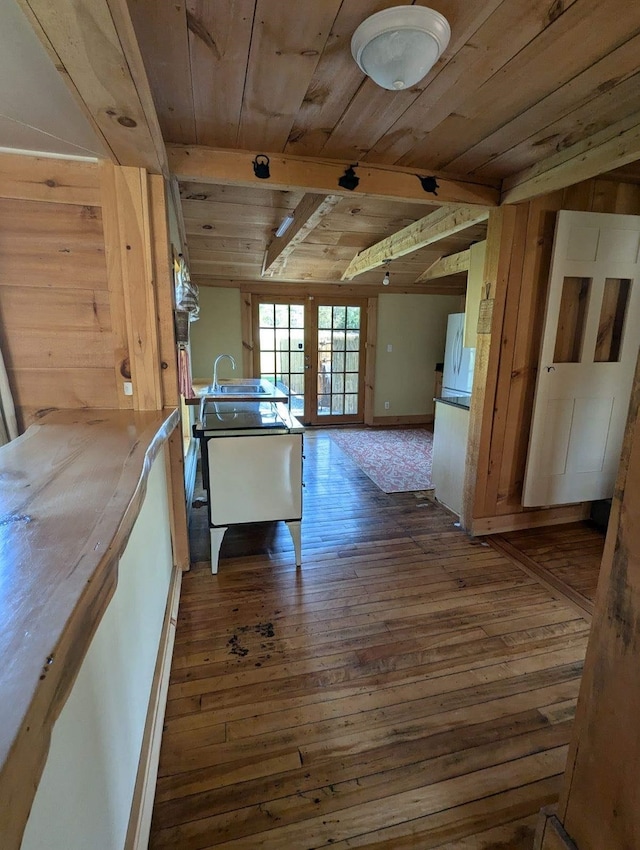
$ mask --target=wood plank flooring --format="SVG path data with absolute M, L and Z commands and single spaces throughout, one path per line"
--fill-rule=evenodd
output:
M 577 522 L 548 528 L 522 530 L 493 536 L 491 541 L 494 546 L 510 556 L 573 600 L 583 610 L 592 614 L 605 540 L 604 533 L 588 522 Z
M 315 848 L 531 850 L 538 809 L 556 799 L 565 760 L 589 627 L 585 617 L 483 541 L 472 541 L 453 524 L 454 517 L 420 493 L 384 495 L 322 431 L 305 434 L 305 495 L 302 570 L 295 569 L 290 538 L 283 524 L 246 527 L 228 532 L 216 577 L 206 562 L 206 508 L 194 511 L 194 551 L 200 560 L 184 578 L 150 844 L 151 849 L 304 850 Z

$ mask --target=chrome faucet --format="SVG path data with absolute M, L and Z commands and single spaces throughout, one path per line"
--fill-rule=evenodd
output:
M 218 385 L 217 372 L 219 361 L 225 358 L 229 359 L 231 363 L 233 370 L 235 370 L 236 366 L 235 360 L 233 356 L 228 354 L 222 354 L 217 356 L 214 363 L 213 374 L 213 383 L 212 388 L 214 392 L 220 386 Z

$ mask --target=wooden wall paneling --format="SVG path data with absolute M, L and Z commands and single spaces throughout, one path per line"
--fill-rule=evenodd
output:
M 529 294 L 522 292 L 527 227 L 529 212 L 528 205 L 522 204 L 515 207 L 515 218 L 509 263 L 506 298 L 500 345 L 500 356 L 494 405 L 491 441 L 491 458 L 487 472 L 487 478 L 484 493 L 485 515 L 499 512 L 498 505 L 505 497 L 511 486 L 508 474 L 506 482 L 504 473 L 510 453 L 505 445 L 506 431 L 513 423 L 510 417 L 511 398 L 516 385 L 521 383 L 522 376 L 515 371 L 513 361 L 523 305 L 520 301 Z
M 185 1 L 166 4 L 148 0 L 132 0 L 128 6 L 142 54 L 146 58 L 145 67 L 152 91 L 163 138 L 182 143 L 194 143 L 196 139 L 187 24 L 188 15 Z M 151 55 L 157 57 L 158 61 L 148 61 Z
M 640 810 L 637 804 L 637 786 L 640 751 L 637 718 L 640 712 L 640 680 L 637 674 L 640 640 L 637 624 L 640 610 L 640 566 L 637 554 L 640 549 L 640 527 L 637 520 L 640 506 L 640 360 L 634 381 L 627 425 L 606 542 L 571 745 L 558 808 L 558 819 L 581 850 L 640 846 Z
M 150 232 L 152 241 L 151 245 L 153 257 L 153 276 L 157 310 L 158 334 L 163 407 L 179 407 L 179 399 L 175 329 L 173 309 L 175 305 L 173 266 L 168 226 L 166 186 L 164 178 L 159 175 L 149 175 L 150 204 Z
M 238 73 L 238 68 L 244 68 L 249 52 L 256 0 L 218 0 L 213 4 L 205 0 L 186 0 L 191 66 L 191 76 L 193 83 L 193 106 L 195 117 L 195 138 L 192 142 L 209 146 L 234 147 L 237 141 L 245 79 L 245 73 Z M 212 103 L 216 104 L 215 111 L 210 108 Z
M 99 168 L 98 163 L 2 153 L 0 157 L 0 198 L 73 204 L 92 207 L 100 205 L 101 200 Z
M 163 403 L 160 376 L 160 357 L 157 318 L 157 307 L 153 275 L 153 265 L 151 253 L 151 228 L 147 174 L 141 169 L 125 167 L 114 167 L 115 191 L 124 296 L 130 359 L 134 409 L 141 410 L 162 409 Z
M 89 289 L 103 290 L 107 288 L 107 277 L 104 256 L 104 242 L 100 207 L 36 202 L 26 200 L 0 199 L 0 248 L 2 259 L 0 273 L 5 281 L 18 283 L 22 286 Z
M 640 214 L 640 185 L 628 183 L 618 183 L 618 192 L 616 202 L 616 207 L 615 212 L 622 214 Z
M 492 211 L 489 217 L 484 275 L 485 296 L 480 306 L 481 316 L 483 312 L 490 312 L 490 320 L 484 328 L 479 321 L 472 398 L 471 402 L 467 456 L 461 525 L 471 530 L 473 518 L 484 515 L 485 493 L 488 477 L 494 405 L 500 355 L 499 343 L 501 336 L 512 245 L 516 220 L 516 211 L 514 206 L 504 206 Z
M 277 151 L 282 150 L 288 139 L 299 107 L 305 96 L 341 4 L 341 0 L 326 0 L 322 3 L 306 6 L 304 15 L 292 15 L 289 0 L 257 0 L 238 133 L 238 146 L 250 149 L 258 145 L 262 150 Z M 277 75 L 278 84 L 274 86 L 273 73 Z
M 108 275 L 105 261 L 100 207 L 65 203 L 65 188 L 61 188 L 46 201 L 0 198 L 0 323 L 2 327 L 3 349 L 21 428 L 26 427 L 46 409 L 94 407 L 108 408 L 117 406 L 113 361 L 112 329 L 108 295 Z M 69 193 L 76 198 L 72 172 L 65 168 L 51 172 L 36 168 L 36 181 L 45 174 L 55 174 L 70 185 Z M 15 159 L 2 157 L 2 168 L 6 169 Z M 16 163 L 21 179 L 27 179 L 21 163 Z M 82 169 L 80 184 L 88 174 Z
M 23 430 L 46 413 L 60 409 L 78 409 L 83 408 L 112 409 L 117 407 L 115 389 L 113 383 L 113 369 L 109 368 L 101 368 L 7 369 L 21 428 Z
M 374 422 L 375 381 L 377 346 L 378 302 L 377 296 L 367 298 L 367 330 L 364 384 L 364 424 L 372 426 Z
M 538 199 L 528 204 L 528 218 L 525 237 L 524 254 L 511 364 L 504 364 L 504 371 L 509 371 L 510 379 L 505 428 L 500 456 L 499 487 L 494 508 L 496 514 L 509 514 L 522 511 L 521 498 L 527 455 L 540 345 L 546 300 L 547 284 L 555 226 L 555 210 L 562 206 L 561 192 L 554 196 Z
M 560 199 L 559 205 L 552 205 L 553 210 L 563 209 L 577 211 L 586 211 L 592 209 L 595 184 L 595 180 L 586 180 L 568 187 L 550 195 L 546 195 L 539 199 L 545 205 L 547 198 L 555 197 Z M 554 227 L 555 225 L 555 215 L 554 217 Z
M 253 355 L 255 343 L 255 339 L 253 331 L 253 318 L 252 295 L 250 292 L 241 292 L 241 325 L 243 356 L 243 363 L 242 365 L 244 377 L 259 377 L 259 372 L 254 370 L 254 360 Z
M 168 450 L 166 454 L 166 472 L 169 495 L 169 514 L 174 565 L 182 571 L 187 571 L 190 567 L 190 557 L 185 482 L 184 445 L 181 428 L 177 426 L 172 432 L 168 440 Z
M 128 326 L 125 302 L 122 257 L 118 217 L 118 199 L 115 176 L 116 167 L 106 162 L 101 165 L 101 183 L 103 222 L 110 309 L 114 349 L 113 357 L 118 405 L 121 409 L 133 408 L 133 396 L 125 393 L 125 383 L 132 379 Z

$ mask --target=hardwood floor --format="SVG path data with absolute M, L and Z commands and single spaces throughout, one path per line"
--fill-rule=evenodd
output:
M 283 523 L 228 531 L 216 577 L 202 559 L 184 578 L 150 845 L 151 849 L 308 850 L 315 848 L 531 850 L 537 810 L 555 799 L 564 765 L 588 632 L 587 619 L 485 542 L 473 541 L 453 525 L 454 517 L 420 493 L 384 495 L 333 442 L 325 431 L 305 435 L 305 517 L 303 523 L 303 568 L 295 570 L 291 541 Z M 193 512 L 195 538 L 206 528 L 202 510 Z M 193 540 L 198 558 L 206 551 L 201 540 Z
M 584 611 L 592 614 L 605 540 L 605 534 L 587 522 L 577 522 L 548 528 L 523 530 L 493 536 L 491 543 L 499 550 L 512 557 L 526 569 L 530 569 L 536 575 L 569 598 Z

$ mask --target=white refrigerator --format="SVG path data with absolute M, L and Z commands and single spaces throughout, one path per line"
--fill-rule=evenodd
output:
M 448 316 L 442 388 L 442 397 L 446 398 L 470 396 L 472 390 L 473 374 L 475 362 L 475 348 L 464 348 L 464 313 L 456 313 Z

